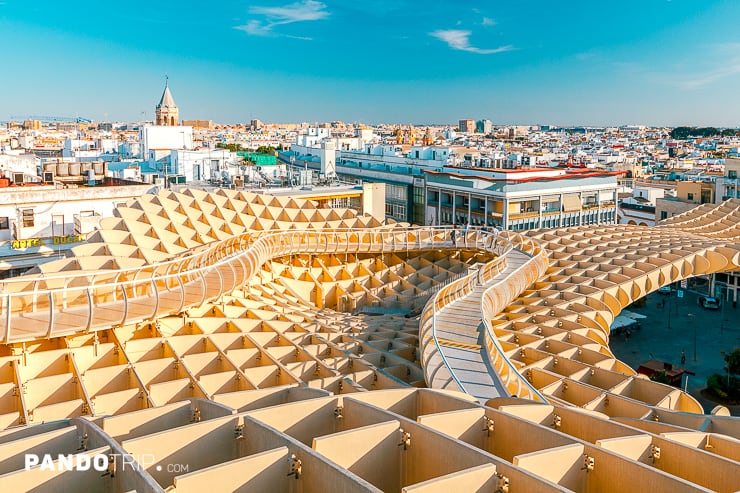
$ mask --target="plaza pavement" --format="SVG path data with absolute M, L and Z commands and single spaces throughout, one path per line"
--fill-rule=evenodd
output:
M 713 373 L 725 374 L 725 362 L 720 351 L 730 351 L 740 345 L 740 306 L 734 309 L 731 302 L 723 303 L 722 309 L 714 311 L 702 308 L 698 303 L 698 293 L 684 290 L 684 298 L 678 298 L 675 290 L 668 295 L 655 292 L 647 296 L 644 306 L 631 305 L 627 310 L 647 316 L 641 322 L 641 330 L 632 330 L 629 339 L 625 334 L 611 335 L 610 346 L 615 356 L 636 369 L 642 363 L 651 359 L 662 360 L 695 372 L 697 376 L 688 376 L 688 392 L 700 401 L 707 413 L 718 404 L 703 397 L 700 392 L 706 385 L 706 378 Z M 740 405 L 728 407 L 734 416 L 740 416 Z M 681 350 L 686 353 L 686 363 L 681 365 Z M 696 361 L 693 355 L 696 341 Z M 667 302 L 661 308 L 661 300 Z

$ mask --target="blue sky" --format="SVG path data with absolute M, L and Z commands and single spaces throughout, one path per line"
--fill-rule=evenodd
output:
M 0 121 L 12 115 L 60 115 L 124 121 L 151 119 L 167 74 L 182 118 L 212 119 L 218 122 L 243 122 L 255 118 L 270 122 L 343 120 L 349 122 L 452 123 L 461 118 L 488 118 L 499 124 L 549 123 L 563 125 L 642 124 L 740 126 L 740 30 L 740 1 L 732 0 L 521 1 L 299 0 L 212 1 L 160 0 L 115 2 L 39 0 L 0 0 L 0 30 L 3 56 L 0 83 Z

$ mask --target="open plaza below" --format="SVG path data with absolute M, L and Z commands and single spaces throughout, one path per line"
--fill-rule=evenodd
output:
M 639 320 L 640 330 L 634 324 L 628 332 L 612 333 L 610 346 L 616 357 L 636 369 L 642 364 L 650 360 L 660 360 L 693 372 L 694 376 L 685 374 L 681 385 L 701 403 L 707 413 L 718 404 L 701 395 L 701 390 L 705 388 L 707 377 L 715 373 L 725 374 L 725 363 L 722 352 L 729 352 L 740 345 L 740 308 L 733 308 L 732 302 L 723 302 L 718 310 L 704 309 L 698 302 L 700 294 L 692 290 L 683 290 L 683 297 L 679 298 L 675 289 L 668 294 L 655 292 L 647 296 L 644 301 L 629 307 L 630 311 L 647 317 Z M 727 406 L 735 416 L 740 412 L 740 406 Z M 685 364 L 681 362 L 682 350 L 685 355 Z

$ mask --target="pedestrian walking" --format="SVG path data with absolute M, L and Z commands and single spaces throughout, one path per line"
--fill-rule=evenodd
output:
M 686 358 L 685 352 L 683 349 L 681 352 L 681 364 L 685 364 Z
M 457 230 L 456 232 L 457 225 L 455 224 L 453 224 L 453 228 L 451 231 L 450 236 L 453 246 L 456 246 L 456 238 Z

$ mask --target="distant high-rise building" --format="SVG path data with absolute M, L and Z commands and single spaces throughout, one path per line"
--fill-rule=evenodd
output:
M 459 121 L 459 126 L 460 132 L 467 133 L 473 133 L 475 130 L 475 121 L 471 119 L 462 119 L 460 120 Z
M 478 120 L 476 123 L 476 131 L 480 133 L 486 134 L 490 134 L 492 131 L 492 123 L 490 120 L 484 119 L 482 120 Z
M 156 112 L 156 125 L 169 126 L 177 126 L 179 123 L 179 109 L 175 103 L 168 86 L 168 82 L 166 82 L 165 88 L 159 103 L 156 107 L 155 114 Z
M 262 121 L 258 119 L 252 119 L 250 123 L 252 130 L 258 130 L 262 128 L 264 126 Z

